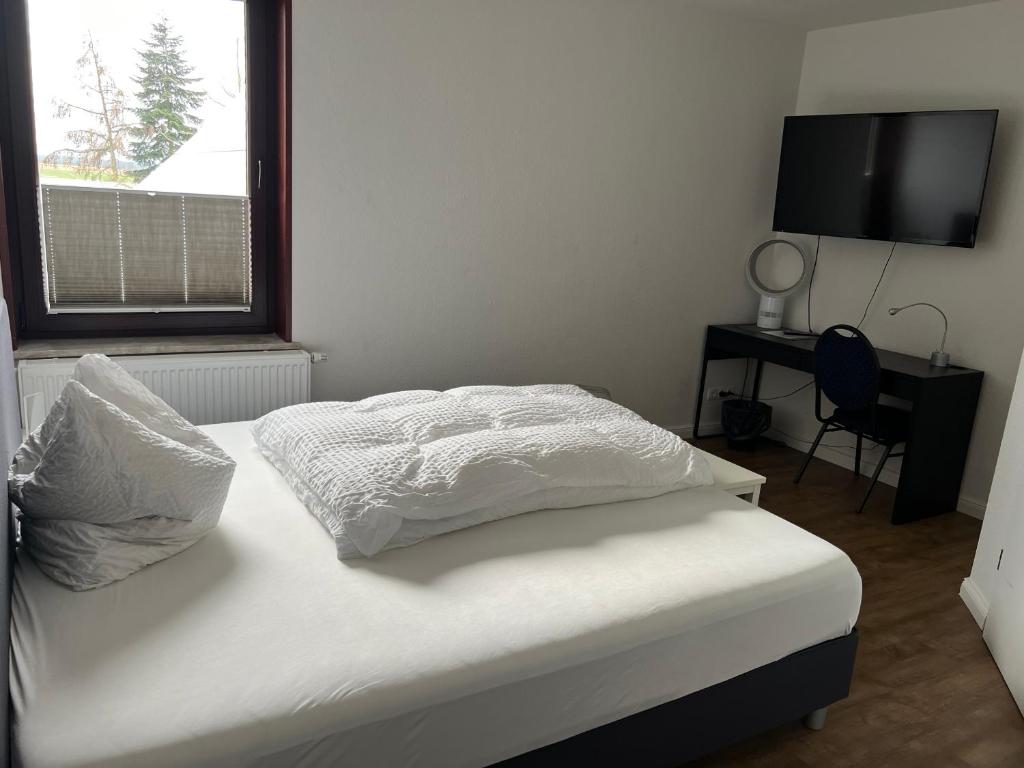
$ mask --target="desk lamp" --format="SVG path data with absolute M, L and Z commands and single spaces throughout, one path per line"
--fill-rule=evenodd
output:
M 935 310 L 942 316 L 944 323 L 944 330 L 941 342 L 937 350 L 932 352 L 930 358 L 930 364 L 935 367 L 949 367 L 950 355 L 944 349 L 948 332 L 948 319 L 943 311 L 933 304 L 925 302 L 919 302 L 899 307 L 891 307 L 888 315 L 893 316 L 904 310 L 914 307 L 929 307 Z

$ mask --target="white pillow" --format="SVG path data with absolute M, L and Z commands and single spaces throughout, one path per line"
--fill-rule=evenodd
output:
M 15 456 L 9 485 L 13 501 L 23 513 L 22 530 L 24 542 L 41 569 L 55 580 L 77 590 L 104 586 L 188 547 L 217 525 L 234 469 L 234 462 L 206 434 L 195 428 L 121 368 L 102 355 L 84 356 L 43 425 L 27 439 Z

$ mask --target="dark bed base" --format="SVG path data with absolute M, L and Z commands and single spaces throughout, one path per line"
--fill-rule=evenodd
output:
M 848 696 L 859 634 L 855 628 L 849 635 L 817 645 L 714 686 L 497 764 L 501 768 L 561 768 L 572 765 L 660 768 L 672 768 L 731 744 L 789 722 L 794 722 Z M 818 713 L 816 726 L 820 727 L 822 713 Z

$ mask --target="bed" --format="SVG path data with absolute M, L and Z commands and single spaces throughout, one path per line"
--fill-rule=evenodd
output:
M 26 556 L 14 556 L 11 638 L 12 755 L 23 766 L 307 765 L 408 766 L 564 765 L 584 758 L 594 765 L 674 765 L 748 735 L 821 710 L 848 692 L 857 641 L 860 577 L 848 558 L 830 544 L 722 490 L 701 487 L 641 501 L 530 513 L 453 533 L 364 561 L 338 562 L 332 541 L 252 443 L 246 423 L 203 428 L 239 463 L 219 527 L 185 552 L 104 589 L 75 594 L 48 580 Z

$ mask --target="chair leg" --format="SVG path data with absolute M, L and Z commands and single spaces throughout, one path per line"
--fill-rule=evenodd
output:
M 862 446 L 863 440 L 863 433 L 857 433 L 854 473 L 858 477 L 861 473 Z
M 823 423 L 804 460 L 797 474 L 794 479 L 793 483 L 799 483 L 811 460 L 813 455 L 826 431 L 829 423 Z
M 881 473 L 882 469 L 889 457 L 892 450 L 892 446 L 885 446 L 883 454 L 875 469 L 869 486 L 857 511 L 858 514 L 864 513 L 863 512 L 869 497 L 875 486 Z

